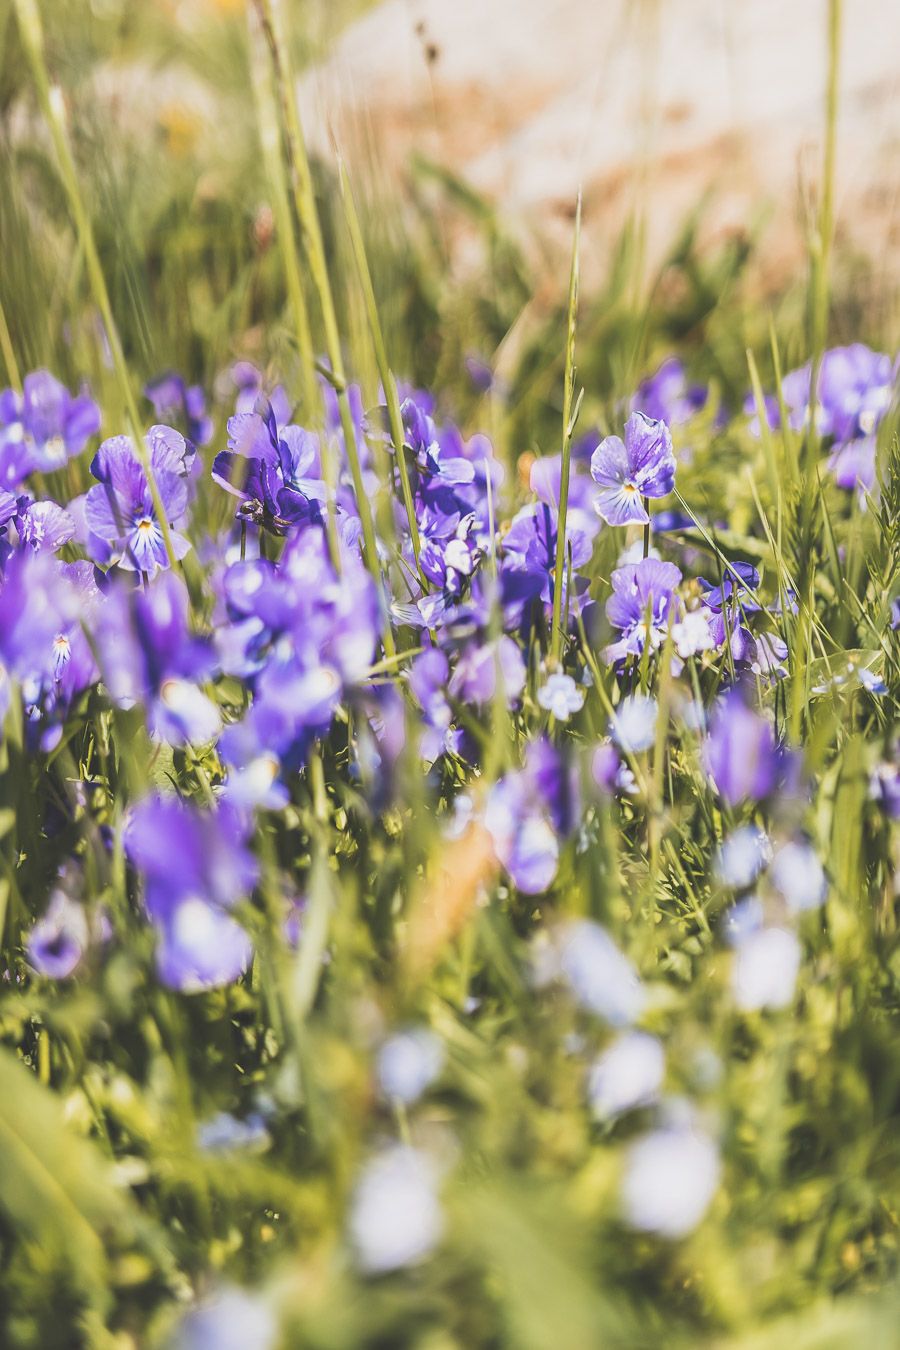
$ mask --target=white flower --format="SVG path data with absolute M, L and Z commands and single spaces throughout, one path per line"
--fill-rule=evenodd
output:
M 717 878 L 724 885 L 738 889 L 743 889 L 751 884 L 772 858 L 771 846 L 765 831 L 754 825 L 746 825 L 737 829 L 722 843 L 715 856 L 714 867 Z
M 720 1166 L 718 1149 L 706 1133 L 686 1126 L 659 1129 L 639 1140 L 629 1149 L 621 1194 L 624 1216 L 631 1227 L 669 1238 L 679 1238 L 693 1230 L 704 1216 L 718 1185 Z
M 584 704 L 585 695 L 584 690 L 579 688 L 571 676 L 559 672 L 550 676 L 537 695 L 539 705 L 551 713 L 559 722 L 567 722 L 572 714 L 578 712 Z
M 655 742 L 658 707 L 655 698 L 637 693 L 625 698 L 614 712 L 610 720 L 609 728 L 611 737 L 625 752 L 638 753 L 649 748 Z
M 605 1120 L 634 1108 L 654 1103 L 658 1098 L 665 1072 L 664 1048 L 658 1039 L 645 1033 L 635 1031 L 622 1034 L 593 1064 L 588 1074 L 588 1095 L 593 1115 Z
M 432 1252 L 443 1231 L 443 1218 L 437 1195 L 436 1171 L 427 1156 L 411 1147 L 397 1145 L 371 1160 L 363 1171 L 353 1198 L 349 1223 L 351 1239 L 361 1268 L 368 1273 L 377 1274 L 419 1262 Z
M 188 1313 L 183 1319 L 176 1330 L 173 1341 L 173 1350 L 241 1350 L 273 1350 L 278 1340 L 278 1328 L 274 1313 L 260 1298 L 237 1288 L 225 1288 L 218 1292 L 211 1300 Z
M 783 897 L 791 911 L 795 913 L 819 907 L 824 901 L 827 894 L 828 885 L 824 870 L 812 846 L 804 841 L 792 841 L 782 846 L 776 854 L 770 873 L 773 884 Z
M 616 565 L 618 567 L 640 563 L 644 557 L 644 547 L 643 540 L 639 536 L 619 554 Z M 661 556 L 655 546 L 651 546 L 647 556 L 654 559 L 659 560 Z
M 674 644 L 679 657 L 685 659 L 706 650 L 712 649 L 715 645 L 709 624 L 710 611 L 702 607 L 686 612 L 684 618 L 673 625 L 672 632 Z
M 750 932 L 740 943 L 735 954 L 732 972 L 732 989 L 736 1004 L 743 1011 L 786 1008 L 792 1001 L 800 963 L 801 951 L 799 941 L 791 931 L 777 927 L 767 927 Z
M 574 920 L 566 924 L 556 936 L 554 951 L 558 974 L 569 986 L 575 998 L 582 1006 L 616 1026 L 628 1025 L 636 1020 L 644 1006 L 644 992 L 635 970 L 603 927 L 589 920 Z
M 443 1063 L 443 1047 L 437 1036 L 426 1028 L 411 1028 L 393 1035 L 383 1043 L 378 1056 L 377 1071 L 380 1088 L 385 1096 L 405 1104 L 410 1104 L 418 1099 L 440 1071 Z

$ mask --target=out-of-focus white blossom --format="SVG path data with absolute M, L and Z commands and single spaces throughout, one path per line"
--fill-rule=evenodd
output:
M 409 1146 L 398 1145 L 373 1158 L 363 1170 L 352 1201 L 349 1225 L 351 1239 L 361 1270 L 371 1274 L 378 1274 L 416 1263 L 428 1256 L 439 1240 L 443 1230 L 443 1218 L 437 1192 L 437 1175 L 434 1165 L 426 1155 Z

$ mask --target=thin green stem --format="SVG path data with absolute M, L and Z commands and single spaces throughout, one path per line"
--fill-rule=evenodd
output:
M 0 298 L 0 352 L 3 356 L 11 386 L 19 393 L 22 388 L 22 384 L 18 366 L 4 309 Z
M 272 191 L 274 215 L 284 268 L 287 290 L 294 316 L 297 344 L 300 357 L 302 392 L 305 415 L 310 418 L 316 405 L 315 361 L 309 315 L 300 272 L 298 246 L 281 148 L 281 140 L 276 103 L 270 80 L 263 74 L 267 64 L 263 35 L 258 16 L 252 8 L 247 8 L 252 51 L 251 70 L 259 123 L 260 141 L 267 173 Z
M 345 214 L 349 235 L 362 289 L 378 370 L 386 402 L 390 431 L 400 478 L 401 492 L 407 520 L 416 568 L 419 569 L 420 541 L 404 447 L 405 441 L 397 386 L 389 365 L 385 341 L 378 314 L 378 307 L 359 221 L 345 169 L 342 163 L 340 175 Z M 422 583 L 427 589 L 427 583 L 420 573 Z
M 385 609 L 380 563 L 378 557 L 371 505 L 365 491 L 357 441 L 348 395 L 339 331 L 311 171 L 294 91 L 294 83 L 286 48 L 278 33 L 272 0 L 253 0 L 269 50 L 275 84 L 282 110 L 284 137 L 297 214 L 304 237 L 308 264 L 319 302 L 323 322 L 326 352 L 330 363 L 329 376 L 337 397 L 340 421 L 362 528 L 364 559 L 378 590 L 380 609 Z M 388 616 L 384 632 L 384 649 L 392 655 L 395 646 Z
M 563 437 L 560 488 L 558 515 L 550 650 L 551 664 L 559 664 L 562 638 L 562 600 L 565 559 L 572 434 L 580 403 L 573 408 L 575 376 L 574 354 L 578 296 L 580 230 L 582 201 L 579 193 L 576 211 L 568 300 L 566 350 L 563 399 Z

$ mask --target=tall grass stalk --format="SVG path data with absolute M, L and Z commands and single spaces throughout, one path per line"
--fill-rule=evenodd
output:
M 568 296 L 565 365 L 563 399 L 563 431 L 560 488 L 558 515 L 550 651 L 551 663 L 555 665 L 560 659 L 562 635 L 561 627 L 563 583 L 566 549 L 567 519 L 572 437 L 579 404 L 575 403 L 573 413 L 575 374 L 575 341 L 578 299 L 580 234 L 582 199 L 579 191 L 576 211 Z
M 301 386 L 305 415 L 310 418 L 316 405 L 315 361 L 309 315 L 300 272 L 298 249 L 281 146 L 281 139 L 277 108 L 270 80 L 263 74 L 266 65 L 263 33 L 255 10 L 251 7 L 248 12 L 252 57 L 250 63 L 263 155 L 273 199 L 273 207 L 288 294 L 293 312 L 300 363 Z M 323 472 L 329 467 L 323 463 Z
M 79 244 L 84 256 L 91 288 L 103 324 L 136 450 L 146 477 L 170 566 L 175 570 L 177 563 L 168 520 L 145 444 L 142 420 L 138 412 L 128 368 L 112 309 L 90 218 L 79 187 L 78 174 L 69 140 L 62 91 L 51 83 L 46 63 L 42 24 L 36 0 L 15 0 L 16 13 L 23 43 L 32 72 L 41 109 L 50 131 Z
M 337 397 L 341 426 L 362 528 L 364 559 L 378 591 L 380 607 L 384 610 L 384 595 L 371 506 L 365 490 L 343 363 L 340 336 L 311 170 L 298 110 L 291 65 L 285 43 L 278 29 L 272 0 L 253 0 L 269 50 L 274 79 L 282 111 L 284 136 L 297 213 L 303 234 L 309 268 L 318 298 L 323 322 L 325 346 L 330 366 L 330 377 Z M 388 656 L 396 650 L 389 619 L 384 626 L 384 645 Z M 332 540 L 334 536 L 334 522 L 332 517 Z
M 403 426 L 396 381 L 390 368 L 373 285 L 358 217 L 345 168 L 342 163 L 340 171 L 343 204 L 353 253 L 363 293 L 367 317 L 388 413 L 390 434 L 395 454 L 416 568 L 419 569 L 420 540 L 407 464 L 405 459 Z

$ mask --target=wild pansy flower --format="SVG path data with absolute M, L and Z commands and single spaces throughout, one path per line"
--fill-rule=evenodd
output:
M 835 447 L 829 456 L 828 467 L 834 478 L 837 486 L 847 491 L 857 490 L 861 502 L 865 502 L 866 495 L 872 492 L 876 484 L 876 441 L 874 435 L 850 441 Z
M 808 840 L 797 838 L 782 845 L 775 854 L 769 875 L 773 885 L 783 898 L 790 912 L 797 913 L 820 907 L 824 902 L 829 888 L 824 869 L 814 849 Z
M 447 685 L 449 677 L 449 662 L 445 653 L 437 647 L 427 648 L 410 662 L 406 678 L 410 687 L 421 708 L 425 724 L 421 735 L 420 747 L 422 758 L 430 765 L 445 751 L 456 751 L 455 736 L 451 730 L 452 712 L 447 696 Z
M 68 632 L 79 613 L 79 597 L 62 565 L 50 553 L 26 551 L 13 554 L 0 581 L 0 661 L 7 671 L 37 698 L 36 690 L 53 683 L 59 668 L 59 655 L 56 649 L 57 637 Z
M 100 481 L 87 492 L 84 502 L 84 522 L 88 533 L 85 543 L 95 561 L 102 564 L 117 564 L 124 569 L 152 574 L 170 566 L 162 526 L 157 517 L 147 476 L 130 436 L 115 436 L 103 442 L 91 465 L 91 473 Z M 194 453 L 182 435 L 170 427 L 159 425 L 150 428 L 145 439 L 150 466 L 170 531 L 171 543 L 175 558 L 181 560 L 191 548 L 190 542 L 176 530 L 187 513 L 188 499 L 187 479 Z
M 658 1100 L 665 1074 L 665 1059 L 662 1043 L 655 1037 L 639 1031 L 628 1031 L 619 1035 L 612 1043 L 593 1063 L 588 1074 L 587 1094 L 592 1114 L 600 1120 L 607 1121 L 627 1111 L 651 1105 Z
M 21 399 L 8 389 L 0 397 L 0 424 L 10 428 L 18 424 L 26 458 L 21 462 L 27 473 L 35 471 L 50 472 L 65 466 L 68 460 L 80 453 L 100 426 L 100 412 L 95 402 L 85 393 L 74 396 L 58 380 L 44 369 L 25 376 Z
M 66 979 L 74 973 L 84 957 L 89 944 L 89 926 L 87 914 L 82 904 L 68 895 L 64 887 L 57 887 L 53 892 L 43 916 L 35 923 L 27 940 L 26 953 L 29 964 L 38 974 L 54 979 Z
M 876 352 L 859 342 L 848 346 L 834 348 L 824 352 L 818 378 L 816 424 L 821 435 L 833 437 L 837 443 L 844 443 L 860 437 L 870 436 L 878 427 L 889 409 L 896 390 L 899 363 L 885 354 Z M 791 425 L 798 430 L 807 424 L 809 418 L 811 367 L 809 363 L 785 375 L 782 382 L 782 393 L 790 414 Z
M 326 731 L 340 702 L 368 673 L 379 641 L 380 619 L 375 588 L 356 549 L 344 553 L 340 575 L 334 570 L 324 530 L 302 531 L 292 536 L 277 567 L 260 560 L 233 564 L 226 574 L 224 585 L 229 611 L 236 619 L 237 632 L 216 635 L 220 651 L 235 639 L 229 658 L 239 662 L 242 643 L 255 699 L 242 722 L 228 727 L 219 748 L 231 765 L 238 768 L 267 751 L 286 763 L 301 765 L 312 738 Z
M 539 894 L 548 889 L 556 877 L 559 859 L 559 841 L 545 807 L 526 774 L 520 771 L 498 779 L 490 791 L 484 821 L 492 840 L 497 859 L 506 870 L 515 886 L 525 895 Z
M 693 609 L 685 611 L 682 618 L 672 626 L 672 636 L 677 656 L 683 660 L 714 648 L 716 644 L 712 629 L 712 613 L 704 606 L 699 606 Z
M 599 517 L 594 508 L 595 489 L 590 474 L 590 458 L 596 443 L 596 433 L 579 438 L 571 447 L 570 474 L 567 510 L 567 529 L 576 530 L 592 540 L 602 527 Z M 562 453 L 535 457 L 529 472 L 529 487 L 539 501 L 558 511 L 561 486 Z
M 626 421 L 624 442 L 619 436 L 610 436 L 604 439 L 593 453 L 591 464 L 591 474 L 599 489 L 595 497 L 595 509 L 608 524 L 648 523 L 650 518 L 643 504 L 643 498 L 660 498 L 671 492 L 674 485 L 676 466 L 669 429 L 664 422 L 652 419 L 639 412 L 633 412 Z
M 645 1005 L 645 993 L 637 973 L 605 928 L 590 919 L 566 920 L 550 932 L 543 932 L 536 941 L 534 975 L 539 987 L 555 981 L 562 981 L 580 1006 L 616 1027 L 627 1027 L 638 1019 Z
M 206 446 L 212 438 L 213 426 L 211 418 L 207 415 L 205 395 L 201 385 L 188 386 L 177 371 L 166 371 L 144 386 L 145 397 L 152 403 L 158 420 L 167 423 L 180 423 L 184 428 L 188 440 L 198 447 Z
M 426 579 L 449 597 L 459 597 L 468 579 L 472 576 L 482 556 L 475 517 L 472 512 L 462 517 L 456 512 L 446 515 L 425 506 L 418 518 L 420 541 L 419 566 Z
M 736 1006 L 744 1012 L 786 1008 L 792 1003 L 801 959 L 800 944 L 795 934 L 785 928 L 760 926 L 752 929 L 737 943 L 732 968 L 732 991 Z
M 641 693 L 635 693 L 622 699 L 610 718 L 609 729 L 613 741 L 626 753 L 636 754 L 648 749 L 655 743 L 658 714 L 658 706 L 655 698 Z
M 542 738 L 529 744 L 523 769 L 512 772 L 499 779 L 490 790 L 484 816 L 484 823 L 492 839 L 498 861 L 504 866 L 515 886 L 525 894 L 539 894 L 551 885 L 557 873 L 561 843 L 575 827 L 580 813 L 576 781 L 557 748 Z
M 886 816 L 895 820 L 900 820 L 900 767 L 895 763 L 883 762 L 877 766 L 869 780 L 869 794 L 872 799 L 879 803 Z
M 465 705 L 486 706 L 495 698 L 498 674 L 507 706 L 512 707 L 518 703 L 524 689 L 527 675 L 524 657 L 518 643 L 511 637 L 502 634 L 498 639 L 485 640 L 479 633 L 461 644 L 457 653 L 454 668 L 448 682 L 448 691 L 453 698 Z
M 714 871 L 717 878 L 722 884 L 739 890 L 750 886 L 772 859 L 772 849 L 768 837 L 762 829 L 755 825 L 749 824 L 734 830 L 717 849 L 714 859 Z
M 781 767 L 781 760 L 771 723 L 764 717 L 749 707 L 741 691 L 735 688 L 718 701 L 712 717 L 710 731 L 704 746 L 704 764 L 717 790 L 729 805 L 736 806 L 745 801 L 759 801 L 769 795 L 776 785 Z
M 677 565 L 647 557 L 638 563 L 618 568 L 611 574 L 612 592 L 606 604 L 606 613 L 611 625 L 621 631 L 622 637 L 605 650 L 606 659 L 611 662 L 623 660 L 628 656 L 640 656 L 648 643 L 651 651 L 656 651 L 665 640 L 669 627 L 679 616 L 680 603 L 675 592 L 683 577 Z
M 710 612 L 709 626 L 715 646 L 721 646 L 730 641 L 732 657 L 736 663 L 751 664 L 757 657 L 756 640 L 747 625 L 747 616 L 762 609 L 755 595 L 760 583 L 760 574 L 753 565 L 742 561 L 736 561 L 725 564 L 724 576 L 718 585 L 702 577 L 697 577 L 697 583 L 703 593 L 703 603 Z
M 15 523 L 19 546 L 37 551 L 43 550 L 56 552 L 74 537 L 76 529 L 75 522 L 70 513 L 50 499 L 34 501 L 27 497 L 20 497 Z
M 623 1216 L 629 1227 L 673 1240 L 686 1236 L 700 1223 L 710 1204 L 717 1188 L 721 1169 L 718 1149 L 713 1141 L 704 1131 L 688 1122 L 675 1122 L 646 1135 L 629 1147 L 621 1193 Z
M 442 1043 L 435 1033 L 424 1027 L 410 1027 L 389 1037 L 381 1046 L 377 1060 L 377 1075 L 380 1090 L 388 1099 L 409 1105 L 418 1100 L 440 1072 L 443 1064 L 444 1052 Z
M 125 834 L 125 849 L 130 862 L 145 879 L 144 907 L 158 932 L 157 966 L 162 983 L 187 993 L 232 982 L 246 969 L 253 951 L 249 937 L 229 912 L 254 889 L 259 868 L 246 846 L 246 831 L 240 816 L 223 804 L 217 811 L 203 811 L 176 798 L 151 797 L 140 803 L 132 813 Z
M 352 1199 L 349 1220 L 350 1239 L 362 1272 L 375 1275 L 419 1263 L 431 1253 L 443 1233 L 444 1223 L 438 1195 L 438 1171 L 426 1154 L 407 1145 L 394 1145 L 368 1161 L 361 1174 Z
M 664 360 L 653 374 L 642 381 L 632 402 L 632 409 L 642 410 L 647 417 L 673 426 L 685 423 L 707 404 L 708 389 L 702 385 L 688 383 L 685 367 L 681 360 L 672 355 Z
M 228 450 L 220 452 L 215 458 L 212 469 L 212 478 L 241 501 L 237 517 L 259 524 L 272 533 L 282 535 L 292 526 L 322 522 L 321 504 L 327 501 L 327 491 L 320 472 L 320 449 L 317 437 L 300 427 L 291 425 L 279 426 L 272 404 L 264 403 L 261 411 L 237 413 L 228 422 Z
M 218 709 L 198 685 L 212 674 L 213 654 L 210 641 L 191 635 L 189 628 L 189 599 L 184 581 L 170 572 L 161 574 L 148 587 L 132 589 L 123 579 L 111 589 L 98 613 L 96 640 L 105 684 L 114 703 L 124 708 L 144 704 L 151 733 L 173 745 L 202 744 L 216 738 L 222 724 Z
M 550 712 L 556 720 L 563 723 L 568 722 L 571 716 L 580 710 L 584 703 L 585 697 L 584 690 L 578 687 L 571 676 L 558 672 L 549 676 L 544 684 L 537 692 L 537 701 L 542 708 Z
M 259 1296 L 238 1288 L 226 1287 L 220 1289 L 198 1306 L 185 1313 L 178 1323 L 170 1350 L 276 1350 L 280 1340 L 277 1316 L 271 1307 Z
M 557 512 L 545 503 L 536 503 L 522 508 L 514 518 L 502 541 L 503 557 L 501 570 L 504 575 L 512 571 L 529 579 L 548 612 L 552 606 L 557 538 Z M 563 595 L 563 610 L 568 606 L 572 613 L 581 612 L 588 600 L 586 579 L 578 575 L 578 570 L 590 561 L 592 550 L 591 538 L 566 520 L 566 541 L 567 559 L 571 556 L 572 596 Z

